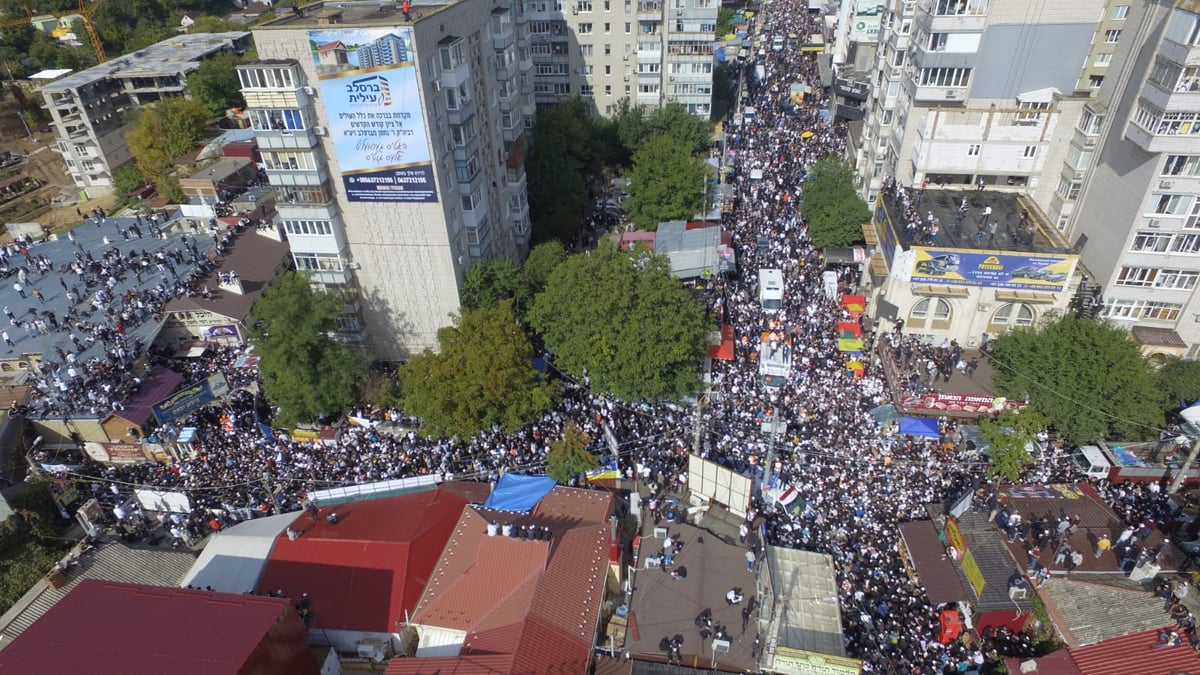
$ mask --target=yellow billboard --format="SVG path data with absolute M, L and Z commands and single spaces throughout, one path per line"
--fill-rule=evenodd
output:
M 782 675 L 857 675 L 861 674 L 862 663 L 859 659 L 844 657 L 785 647 L 778 647 L 775 652 L 771 670 Z
M 919 283 L 1048 291 L 1055 292 L 1063 290 L 1071 277 L 1078 259 L 1078 255 L 1005 252 L 948 248 L 912 247 L 915 259 L 911 277 L 913 283 Z

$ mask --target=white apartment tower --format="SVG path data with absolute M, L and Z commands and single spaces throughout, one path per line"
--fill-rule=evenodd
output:
M 720 0 L 522 0 L 527 15 L 531 54 L 534 64 L 533 90 L 537 104 L 550 104 L 576 95 L 592 102 L 596 113 L 610 115 L 619 101 L 627 97 L 633 105 L 656 108 L 672 102 L 680 103 L 697 115 L 706 116 L 710 113 L 716 23 Z
M 1075 132 L 1094 157 L 1094 167 L 1070 187 L 1076 202 L 1069 220 L 1068 235 L 1081 242 L 1081 259 L 1104 291 L 1103 318 L 1129 327 L 1147 355 L 1200 357 L 1200 183 L 1200 3 L 1159 1 L 1132 4 L 1097 100 L 1089 105 Z
M 1067 158 L 1073 130 L 1085 104 L 1100 87 L 1129 6 L 1102 0 L 1067 0 L 1057 3 L 1032 5 L 1024 0 L 893 0 L 879 31 L 877 68 L 856 160 L 864 197 L 872 201 L 886 178 L 895 177 L 902 185 L 930 184 L 952 186 L 977 185 L 981 179 L 987 188 L 1029 194 L 1046 212 Z M 1065 226 L 1053 211 L 1050 220 Z
M 459 285 L 467 269 L 480 260 L 497 257 L 520 258 L 527 248 L 530 229 L 524 168 L 525 128 L 532 125 L 535 110 L 530 88 L 520 86 L 534 66 L 521 36 L 528 22 L 519 3 L 451 2 L 414 8 L 409 21 L 391 4 L 333 3 L 306 7 L 253 31 L 260 60 L 239 67 L 242 88 L 265 168 L 276 195 L 277 221 L 285 228 L 297 269 L 309 274 L 313 285 L 338 294 L 346 303 L 338 333 L 375 359 L 398 360 L 436 344 L 436 333 L 459 308 Z
M 77 187 L 92 197 L 110 193 L 113 185 L 113 171 L 133 159 L 125 140 L 127 113 L 166 97 L 184 94 L 188 74 L 197 69 L 203 60 L 222 53 L 243 53 L 250 47 L 250 33 L 246 32 L 181 34 L 137 51 L 56 80 L 41 88 L 44 104 L 51 117 L 56 136 L 55 150 L 63 155 L 68 173 Z

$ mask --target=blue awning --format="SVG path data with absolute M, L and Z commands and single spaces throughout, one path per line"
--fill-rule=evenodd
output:
M 900 418 L 899 430 L 902 435 L 922 436 L 936 439 L 940 438 L 939 426 L 937 420 L 932 418 L 927 418 L 909 417 L 905 416 Z
M 533 476 L 511 473 L 507 473 L 502 476 L 485 503 L 485 508 L 504 511 L 526 513 L 532 510 L 540 500 L 554 488 L 556 483 L 553 479 L 546 476 Z

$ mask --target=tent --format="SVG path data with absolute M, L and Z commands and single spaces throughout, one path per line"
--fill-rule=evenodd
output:
M 839 322 L 837 325 L 837 329 L 839 334 L 839 338 L 844 339 L 857 339 L 861 338 L 861 329 L 858 323 L 854 322 Z
M 554 488 L 556 484 L 555 480 L 546 476 L 533 476 L 511 473 L 506 473 L 500 479 L 485 503 L 485 508 L 506 511 L 526 513 L 532 510 L 540 500 Z
M 894 405 L 889 403 L 872 408 L 869 412 L 881 426 L 894 422 L 901 417 Z
M 861 352 L 863 349 L 863 341 L 858 339 L 838 339 L 838 350 L 842 352 Z
M 947 609 L 942 611 L 939 617 L 940 630 L 937 639 L 941 644 L 949 644 L 957 640 L 961 634 L 963 629 L 963 621 L 961 613 L 953 609 Z
M 937 420 L 932 418 L 922 418 L 905 416 L 900 418 L 899 430 L 901 434 L 906 435 L 919 436 L 937 439 L 940 438 L 939 426 Z

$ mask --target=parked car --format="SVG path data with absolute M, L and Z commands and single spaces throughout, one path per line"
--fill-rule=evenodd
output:
M 960 257 L 955 254 L 943 254 L 926 260 L 922 260 L 917 263 L 916 268 L 917 273 L 936 276 L 956 271 L 961 263 Z

